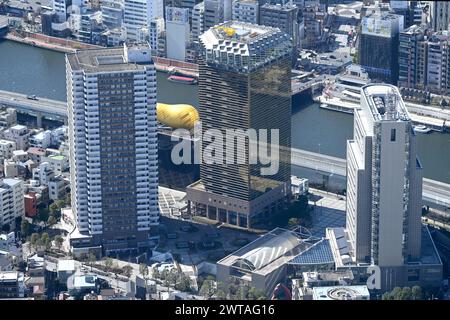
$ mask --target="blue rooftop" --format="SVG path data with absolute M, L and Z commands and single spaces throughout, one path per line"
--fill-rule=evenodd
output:
M 328 239 L 322 239 L 309 248 L 302 252 L 289 262 L 289 264 L 321 264 L 334 263 L 334 261 L 330 245 Z

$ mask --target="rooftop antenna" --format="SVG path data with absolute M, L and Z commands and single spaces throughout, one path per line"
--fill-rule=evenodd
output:
M 387 94 L 386 97 L 386 119 L 389 120 L 394 120 L 396 117 L 396 113 L 397 107 L 396 109 L 397 103 L 397 96 L 393 89 L 391 88 Z

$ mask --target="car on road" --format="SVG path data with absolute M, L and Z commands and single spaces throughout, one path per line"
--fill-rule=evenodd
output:
M 29 95 L 28 94 L 27 99 L 34 100 L 38 100 L 37 96 L 35 95 Z

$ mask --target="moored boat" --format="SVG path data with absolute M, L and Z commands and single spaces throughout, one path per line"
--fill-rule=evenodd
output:
M 415 132 L 422 133 L 428 133 L 432 130 L 424 125 L 417 125 L 413 127 Z
M 192 77 L 180 76 L 174 75 L 172 75 L 168 77 L 168 80 L 174 82 L 186 84 L 196 84 L 197 82 L 197 80 L 196 79 Z

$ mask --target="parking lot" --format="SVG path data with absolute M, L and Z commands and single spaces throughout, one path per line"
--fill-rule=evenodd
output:
M 201 224 L 194 221 L 175 217 L 162 215 L 160 218 L 160 245 L 157 250 L 159 251 L 166 250 L 175 255 L 179 255 L 181 262 L 185 264 L 197 264 L 203 261 L 208 260 L 214 262 L 218 260 L 241 247 L 241 244 L 255 239 L 257 235 L 241 231 L 224 228 L 218 226 Z M 241 241 L 236 241 L 236 239 L 241 239 Z

